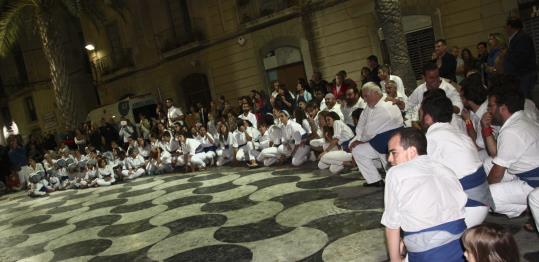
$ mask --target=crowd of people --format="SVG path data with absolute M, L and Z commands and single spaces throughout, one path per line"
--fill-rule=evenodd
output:
M 450 261 L 464 261 L 460 238 L 466 227 L 475 230 L 466 234 L 463 241 L 469 261 L 480 256 L 476 240 L 500 229 L 494 226 L 485 228 L 481 225 L 490 211 L 516 218 L 530 209 L 537 221 L 539 217 L 539 134 L 539 123 L 537 109 L 531 97 L 536 78 L 535 55 L 530 37 L 523 32 L 520 20 L 511 18 L 507 23 L 509 41 L 506 45 L 500 34 L 490 34 L 489 43 L 477 44 L 478 58 L 467 49 L 450 51 L 445 40 L 436 41 L 434 59 L 423 66 L 423 82 L 407 96 L 403 82 L 387 65 L 379 65 L 377 57 L 372 55 L 367 58 L 367 66 L 362 69 L 360 84 L 349 78 L 345 70 L 336 73 L 333 81 L 325 81 L 319 72 L 315 72 L 310 80 L 299 78 L 295 87 L 289 89 L 279 81 L 273 81 L 271 95 L 254 89 L 249 96 L 239 97 L 235 106 L 223 97 L 206 107 L 199 103 L 184 113 L 170 98 L 157 107 L 154 117 L 139 115 L 136 124 L 123 119 L 118 122 L 103 119 L 99 128 L 93 123 L 86 123 L 74 133 L 73 139 L 62 141 L 31 139 L 24 148 L 17 137 L 10 137 L 7 155 L 11 172 L 5 183 L 13 189 L 27 189 L 29 196 L 41 196 L 56 190 L 105 186 L 142 176 L 182 171 L 191 172 L 214 166 L 243 165 L 251 168 L 287 164 L 299 166 L 312 162 L 336 175 L 347 169 L 357 168 L 365 180 L 365 187 L 385 187 L 385 209 L 381 222 L 386 228 L 388 250 L 392 261 L 400 261 L 402 251 L 400 247 L 401 233 L 410 261 L 438 261 L 438 257 Z M 500 256 L 509 256 L 502 249 L 498 250 Z M 534 230 L 532 219 L 527 229 Z M 510 253 L 511 259 L 499 261 L 516 261 Z

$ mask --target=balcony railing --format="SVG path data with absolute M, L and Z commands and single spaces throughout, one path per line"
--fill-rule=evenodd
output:
M 241 24 L 245 24 L 256 20 L 263 17 L 269 16 L 283 10 L 287 9 L 291 7 L 298 6 L 300 0 L 237 0 L 238 12 L 239 18 Z
M 126 49 L 113 50 L 109 55 L 101 57 L 95 61 L 96 70 L 100 76 L 110 75 L 122 69 L 132 67 L 134 66 L 133 58 L 131 49 L 125 48 Z
M 159 49 L 161 53 L 165 53 L 182 47 L 195 42 L 204 40 L 205 38 L 200 26 L 201 22 L 194 18 L 190 28 L 186 28 L 181 26 L 171 27 L 155 34 L 155 38 Z

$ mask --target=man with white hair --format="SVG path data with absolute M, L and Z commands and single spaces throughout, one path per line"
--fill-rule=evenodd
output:
M 324 100 L 325 102 L 325 111 L 335 112 L 341 118 L 339 119 L 344 119 L 344 116 L 341 110 L 341 107 L 339 103 L 337 103 L 336 97 L 331 93 L 327 93 Z
M 384 183 L 373 161 L 374 160 L 380 160 L 384 169 L 387 163 L 386 157 L 387 151 L 387 143 L 391 135 L 394 131 L 403 127 L 403 119 L 399 108 L 391 103 L 387 102 L 382 99 L 382 92 L 379 86 L 372 82 L 368 82 L 362 88 L 362 95 L 364 100 L 367 104 L 367 106 L 360 116 L 356 129 L 356 135 L 350 142 L 350 148 L 359 170 L 367 182 L 366 186 L 373 186 L 382 187 Z

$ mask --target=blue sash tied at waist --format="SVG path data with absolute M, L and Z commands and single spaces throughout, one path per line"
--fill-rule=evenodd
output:
M 464 262 L 463 249 L 460 242 L 460 238 L 466 227 L 464 219 L 460 219 L 453 221 L 419 231 L 415 232 L 404 232 L 404 242 L 408 252 L 408 261 L 427 262 L 435 261 L 454 262 Z
M 368 141 L 371 146 L 378 152 L 381 154 L 388 154 L 388 142 L 391 136 L 394 132 L 403 128 L 404 127 L 401 127 L 394 129 L 378 134 L 370 140 Z
M 487 180 L 487 175 L 482 166 L 480 166 L 475 172 L 471 174 L 460 179 L 459 180 L 464 190 L 468 197 L 466 207 L 471 207 L 484 206 L 493 207 L 493 201 Z
M 519 177 L 519 178 L 527 183 L 532 187 L 535 188 L 539 187 L 539 167 L 536 168 L 516 175 Z
M 210 151 L 216 151 L 217 149 L 217 147 L 215 146 L 211 146 L 207 147 L 205 147 L 204 146 L 203 151 L 206 153 Z

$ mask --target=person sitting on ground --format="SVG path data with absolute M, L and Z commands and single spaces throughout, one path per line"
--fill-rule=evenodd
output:
M 465 212 L 465 221 L 468 227 L 474 226 L 482 223 L 486 217 L 491 206 L 492 208 L 492 197 L 486 179 L 486 174 L 483 167 L 483 164 L 473 141 L 465 134 L 461 132 L 450 124 L 453 113 L 451 100 L 444 96 L 431 96 L 425 98 L 421 105 L 420 112 L 423 128 L 427 130 L 426 135 L 428 143 L 427 152 L 429 157 L 441 163 L 453 171 L 461 183 L 468 197 Z
M 494 203 L 496 213 L 504 214 L 511 218 L 521 215 L 527 208 L 527 199 L 530 192 L 535 188 L 539 187 L 539 138 L 539 123 L 527 117 L 524 112 L 524 97 L 515 91 L 509 92 L 500 89 L 492 92 L 488 99 L 488 112 L 484 114 L 481 123 L 483 128 L 481 132 L 485 140 L 486 147 L 493 159 L 486 159 L 485 168 L 488 172 L 488 180 Z M 497 141 L 493 136 L 492 125 L 501 125 Z
M 367 106 L 361 115 L 355 131 L 356 136 L 351 141 L 349 147 L 360 172 L 366 180 L 365 186 L 373 186 L 382 187 L 384 183 L 373 160 L 381 161 L 382 165 L 381 167 L 385 169 L 386 164 L 387 144 L 390 135 L 396 130 L 403 127 L 403 119 L 399 108 L 391 103 L 383 101 L 380 87 L 373 82 L 369 82 L 362 87 L 362 93 Z

